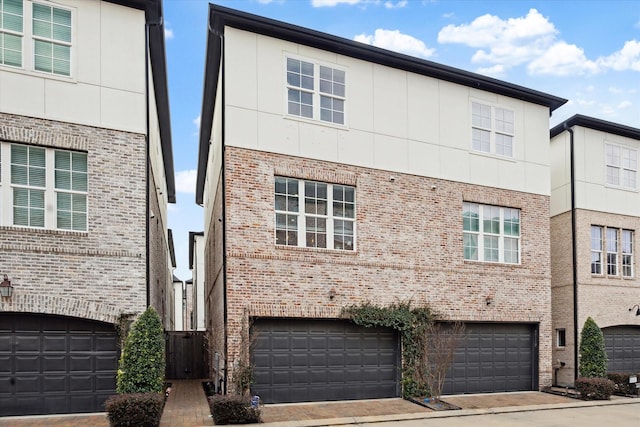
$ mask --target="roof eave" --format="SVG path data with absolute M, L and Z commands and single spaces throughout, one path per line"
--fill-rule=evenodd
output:
M 561 133 L 568 128 L 579 126 L 612 134 L 633 139 L 640 140 L 640 129 L 625 125 L 578 114 L 577 114 L 553 127 L 550 131 L 550 137 L 553 138 Z

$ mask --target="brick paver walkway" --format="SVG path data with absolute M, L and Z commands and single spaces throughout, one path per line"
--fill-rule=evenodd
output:
M 171 391 L 167 400 L 165 406 L 161 420 L 160 427 L 175 427 L 208 426 L 214 424 L 211 417 L 207 399 L 202 386 L 202 382 L 206 380 L 197 379 L 193 380 L 171 380 L 172 384 Z

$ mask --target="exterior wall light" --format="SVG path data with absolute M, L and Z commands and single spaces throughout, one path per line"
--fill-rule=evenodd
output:
M 629 308 L 629 311 L 631 311 L 635 308 L 637 308 L 635 315 L 638 316 L 640 316 L 640 305 L 636 304 L 633 307 Z
M 0 293 L 1 297 L 4 297 L 9 298 L 12 296 L 13 292 L 13 287 L 11 284 L 11 282 L 6 274 L 4 274 L 4 279 L 0 284 Z

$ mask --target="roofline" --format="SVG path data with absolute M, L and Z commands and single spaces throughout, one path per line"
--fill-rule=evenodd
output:
M 545 106 L 552 112 L 567 102 L 565 99 L 482 75 L 372 46 L 299 26 L 216 5 L 209 4 L 208 35 L 205 68 L 205 76 L 201 117 L 201 128 L 196 191 L 196 203 L 201 205 L 203 201 L 204 178 L 208 157 L 213 108 L 221 59 L 221 37 L 226 26 L 284 40 L 399 69 L 478 89 Z
M 569 128 L 576 126 L 580 126 L 624 137 L 640 140 L 640 128 L 636 128 L 629 126 L 582 115 L 577 114 L 553 127 L 550 131 L 550 137 L 553 138 Z
M 195 238 L 195 236 L 204 236 L 204 232 L 202 231 L 200 232 L 189 232 L 189 269 L 193 271 L 193 262 L 194 256 L 193 249 Z
M 145 11 L 145 21 L 148 27 L 149 41 L 149 53 L 151 64 L 160 135 L 161 146 L 167 191 L 168 203 L 176 203 L 175 175 L 172 148 L 172 141 L 168 86 L 164 29 L 163 0 L 104 0 L 111 3 L 139 10 Z

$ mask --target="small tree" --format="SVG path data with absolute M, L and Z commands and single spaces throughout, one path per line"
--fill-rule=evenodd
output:
M 424 335 L 421 340 L 422 349 L 420 362 L 417 371 L 418 378 L 428 389 L 434 401 L 438 402 L 440 399 L 447 373 L 454 359 L 454 353 L 464 333 L 465 327 L 462 322 L 447 323 L 430 321 L 425 328 Z
M 579 349 L 580 359 L 579 369 L 581 377 L 606 377 L 607 363 L 607 357 L 606 353 L 603 333 L 594 320 L 589 316 L 584 325 L 581 333 Z
M 162 324 L 157 312 L 150 306 L 133 324 L 126 339 L 123 351 L 121 355 L 117 377 L 117 392 L 121 394 L 126 393 L 137 393 L 156 392 L 161 393 L 163 389 L 165 368 L 165 344 Z

